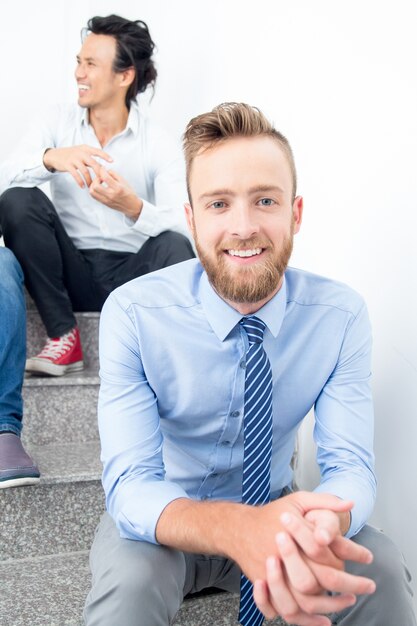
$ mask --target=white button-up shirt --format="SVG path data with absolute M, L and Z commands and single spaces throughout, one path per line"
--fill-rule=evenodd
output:
M 137 252 L 149 237 L 156 236 L 166 230 L 175 230 L 187 234 L 183 205 L 187 199 L 183 158 L 178 145 L 159 127 L 140 111 L 137 102 L 132 102 L 126 127 L 122 132 L 115 136 L 102 148 L 114 159 L 111 164 L 97 158 L 106 167 L 115 171 L 128 181 L 144 204 L 141 213 L 136 223 L 120 212 L 104 205 L 91 197 L 87 188 L 81 189 L 70 174 L 61 172 L 51 173 L 43 166 L 43 154 L 47 148 L 59 148 L 84 144 L 101 148 L 94 131 L 88 120 L 88 110 L 75 105 L 58 105 L 50 112 L 44 122 L 36 125 L 23 139 L 11 158 L 0 166 L 0 192 L 10 187 L 33 187 L 49 181 L 52 201 L 68 234 L 78 249 L 98 248 L 118 251 Z

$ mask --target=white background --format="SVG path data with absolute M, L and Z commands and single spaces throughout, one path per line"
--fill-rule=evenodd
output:
M 80 45 L 79 32 L 89 17 L 115 12 L 129 18 L 145 20 L 158 47 L 156 56 L 159 78 L 151 109 L 156 119 L 179 138 L 189 118 L 226 100 L 246 101 L 261 108 L 288 137 L 294 149 L 299 175 L 299 191 L 305 198 L 304 226 L 297 238 L 292 264 L 347 282 L 366 297 L 374 330 L 374 385 L 376 416 L 376 449 L 379 484 L 378 501 L 373 521 L 387 531 L 401 547 L 417 580 L 417 546 L 414 536 L 417 517 L 417 349 L 416 242 L 417 178 L 416 174 L 417 122 L 417 2 L 411 0 L 179 0 L 105 1 L 22 0 L 0 5 L 1 112 L 0 159 L 4 159 L 38 111 L 57 101 L 74 101 L 76 94 L 73 78 L 74 61 Z M 312 450 L 305 432 L 302 439 L 304 463 L 301 475 L 306 487 L 314 486 Z

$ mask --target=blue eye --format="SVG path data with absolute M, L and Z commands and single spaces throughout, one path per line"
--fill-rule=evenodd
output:
M 259 201 L 262 206 L 271 206 L 274 204 L 274 200 L 273 200 L 270 198 L 263 198 Z
M 219 209 L 224 208 L 225 204 L 224 202 L 220 201 L 216 201 L 212 203 L 213 208 Z

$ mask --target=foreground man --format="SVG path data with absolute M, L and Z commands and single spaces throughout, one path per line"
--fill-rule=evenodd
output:
M 303 200 L 296 193 L 295 167 L 288 141 L 270 125 L 257 108 L 230 102 L 190 121 L 184 139 L 190 202 L 185 211 L 200 257 L 131 282 L 110 295 L 102 314 L 100 343 L 101 375 L 99 418 L 107 509 L 98 529 L 90 557 L 94 583 L 86 603 L 85 618 L 88 626 L 121 623 L 125 626 L 160 626 L 172 623 L 185 595 L 212 586 L 240 592 L 239 622 L 244 626 L 255 626 L 277 615 L 302 626 L 374 626 L 415 626 L 408 573 L 396 548 L 386 536 L 366 524 L 374 503 L 372 400 L 370 390 L 370 327 L 363 299 L 345 285 L 287 267 L 295 234 L 301 226 Z M 321 483 L 314 493 L 291 493 L 291 461 L 297 427 L 314 404 Z
M 143 113 L 136 97 L 156 81 L 156 70 L 152 59 L 154 44 L 145 23 L 112 15 L 92 18 L 83 33 L 83 43 L 77 58 L 75 77 L 78 88 L 78 106 L 57 107 L 42 124 L 36 124 L 9 160 L 0 166 L 0 191 L 6 190 L 0 199 L 0 223 L 6 246 L 12 250 L 23 268 L 26 285 L 37 306 L 49 338 L 42 352 L 26 361 L 26 370 L 33 373 L 56 376 L 83 369 L 84 364 L 80 337 L 74 311 L 99 311 L 111 290 L 137 276 L 194 257 L 190 242 L 180 231 L 185 229 L 182 207 L 185 197 L 185 179 L 180 151 L 171 139 Z M 52 203 L 37 186 L 50 181 Z

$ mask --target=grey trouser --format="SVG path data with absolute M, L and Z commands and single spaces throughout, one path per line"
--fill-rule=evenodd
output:
M 92 588 L 87 598 L 84 614 L 86 626 L 167 626 L 172 623 L 185 595 L 213 586 L 233 592 L 239 591 L 240 571 L 232 561 L 224 558 L 189 554 L 161 546 L 121 538 L 112 518 L 105 512 L 97 529 L 90 557 L 93 580 Z M 367 526 L 353 540 L 366 546 L 374 553 L 374 562 L 370 565 L 348 563 L 346 569 L 352 573 L 365 575 L 377 581 L 377 592 L 371 596 L 360 596 L 354 606 L 332 617 L 333 623 L 342 626 L 417 626 L 412 604 L 412 593 L 409 574 L 399 551 L 389 538 L 374 528 Z

